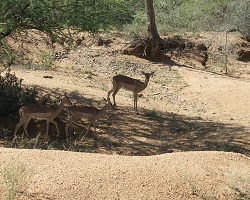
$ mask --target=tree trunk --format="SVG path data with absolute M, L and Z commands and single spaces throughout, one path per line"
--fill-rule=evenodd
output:
M 147 14 L 148 28 L 148 34 L 149 38 L 147 48 L 149 48 L 151 55 L 154 59 L 156 55 L 159 47 L 160 42 L 160 38 L 159 33 L 158 33 L 156 24 L 155 19 L 155 15 L 153 3 L 153 0 L 146 0 L 146 10 Z
M 160 39 L 159 33 L 158 33 L 155 20 L 155 15 L 153 3 L 153 0 L 146 0 L 146 9 L 147 13 L 148 29 L 148 34 L 150 38 L 155 38 Z

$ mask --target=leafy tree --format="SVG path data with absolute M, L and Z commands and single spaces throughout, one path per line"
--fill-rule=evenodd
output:
M 158 26 L 160 31 L 164 32 L 171 31 L 224 31 L 228 29 L 236 28 L 240 30 L 245 34 L 250 35 L 249 10 L 250 6 L 250 0 L 223 0 L 219 1 L 213 0 L 160 0 L 155 2 L 155 6 L 157 21 Z
M 0 39 L 1 39 L 14 33 L 29 29 L 36 29 L 47 34 L 56 41 L 61 38 L 70 35 L 65 35 L 65 30 L 95 31 L 113 28 L 122 26 L 122 24 L 132 22 L 132 16 L 135 10 L 131 5 L 135 0 L 63 0 L 65 1 L 57 0 L 41 0 L 37 1 L 31 0 L 5 0 L 0 2 Z
M 228 10 L 226 15 L 225 18 L 225 23 L 227 26 L 226 28 L 230 30 L 231 29 L 236 29 L 240 30 L 240 31 L 245 38 L 246 40 L 250 41 L 250 1 L 248 0 L 238 0 L 237 2 L 235 1 L 229 3 L 227 10 Z
M 0 4 L 0 39 L 4 38 L 4 37 L 8 36 L 17 30 L 18 30 L 21 25 L 23 20 L 22 19 L 30 4 L 31 3 L 24 1 L 26 0 L 17 0 L 19 1 L 13 0 L 15 1 L 9 0 L 5 0 L 7 1 L 1 1 Z
M 231 0 L 220 0 L 222 1 L 208 0 L 168 0 L 164 1 L 160 1 L 156 3 L 155 7 L 158 14 L 158 24 L 162 25 L 171 30 L 181 30 L 194 31 L 207 30 L 213 27 L 222 23 L 223 22 L 224 14 L 228 4 Z

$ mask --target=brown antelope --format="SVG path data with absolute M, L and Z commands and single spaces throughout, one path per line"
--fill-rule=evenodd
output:
M 143 82 L 139 80 L 131 78 L 127 76 L 121 75 L 117 75 L 113 77 L 113 87 L 108 93 L 108 99 L 111 93 L 112 93 L 113 98 L 114 106 L 116 106 L 115 97 L 119 90 L 122 88 L 126 90 L 131 91 L 133 92 L 134 102 L 134 109 L 137 114 L 139 114 L 137 108 L 138 93 L 142 92 L 147 86 L 150 78 L 154 73 L 155 72 L 148 73 L 142 72 L 142 73 L 145 77 L 145 81 Z
M 104 106 L 100 109 L 94 107 L 84 106 L 72 106 L 68 108 L 67 107 L 68 112 L 68 116 L 69 118 L 65 127 L 66 137 L 68 136 L 68 129 L 72 122 L 73 122 L 84 118 L 89 120 L 88 128 L 85 134 L 86 135 L 90 130 L 91 125 L 93 124 L 95 133 L 96 131 L 96 121 L 100 118 L 105 114 L 107 110 L 115 110 L 109 99 L 107 101 L 104 97 L 104 99 L 106 102 Z M 82 140 L 84 136 L 80 139 Z
M 24 131 L 27 137 L 29 137 L 28 130 L 27 132 L 27 127 L 31 118 L 39 120 L 45 120 L 47 121 L 46 126 L 46 135 L 48 138 L 49 124 L 50 122 L 54 124 L 57 130 L 57 136 L 59 136 L 59 131 L 57 123 L 54 120 L 62 111 L 65 104 L 72 105 L 72 104 L 68 98 L 66 93 L 65 93 L 58 106 L 49 105 L 43 106 L 45 105 L 33 104 L 25 105 L 23 106 L 19 109 L 20 119 L 19 123 L 16 125 L 14 133 L 14 137 L 16 137 L 16 134 L 19 128 L 23 125 Z

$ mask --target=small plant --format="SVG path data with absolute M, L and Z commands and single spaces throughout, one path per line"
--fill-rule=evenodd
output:
M 85 69 L 84 67 L 83 73 L 86 74 L 92 75 L 93 74 L 92 69 L 93 68 L 87 67 Z
M 216 200 L 217 198 L 209 192 L 210 193 L 203 194 L 202 197 L 203 200 Z
M 219 143 L 216 147 L 215 145 L 214 150 L 219 151 L 230 152 L 234 152 L 238 153 L 240 152 L 239 148 L 235 145 L 230 143 L 224 142 Z
M 241 164 L 239 164 L 239 166 L 235 168 L 231 168 L 226 176 L 227 176 L 229 181 L 228 186 L 235 191 L 235 198 L 233 199 L 242 200 L 249 200 L 250 198 L 250 172 L 249 168 L 245 167 L 246 166 L 241 166 Z
M 172 39 L 175 41 L 183 41 L 184 40 L 181 35 L 174 35 Z
M 192 191 L 192 195 L 198 195 L 199 193 L 197 185 L 191 180 L 188 180 L 188 183 Z
M 8 200 L 12 200 L 16 198 L 17 193 L 22 191 L 25 187 L 24 187 L 26 183 L 27 179 L 27 170 L 26 166 L 22 163 L 15 161 L 13 161 L 3 168 L 2 172 L 4 185 L 6 189 L 7 193 L 7 198 Z
M 10 47 L 7 43 L 5 39 L 1 39 L 3 40 L 0 40 L 0 66 L 9 67 L 12 65 L 16 58 L 14 53 L 12 51 Z M 1 27 L 0 30 L 1 32 Z
M 69 139 L 68 137 L 65 143 L 63 143 L 62 147 L 63 145 L 63 150 L 68 151 L 78 152 L 82 152 L 83 150 L 82 146 L 78 144 L 80 143 L 77 142 L 77 140 L 70 136 Z
M 44 51 L 40 51 L 39 65 L 43 66 L 42 67 L 42 68 L 49 69 L 53 68 L 55 60 L 55 54 L 52 52 Z

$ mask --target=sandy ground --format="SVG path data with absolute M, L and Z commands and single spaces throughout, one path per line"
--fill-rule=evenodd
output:
M 59 151 L 26 150 L 8 149 L 0 149 L 0 159 L 1 167 L 6 170 L 10 164 L 18 166 L 22 164 L 26 167 L 26 176 L 27 180 L 24 192 L 18 194 L 18 199 L 106 199 L 234 199 L 238 196 L 246 197 L 244 199 L 248 199 L 250 164 L 249 158 L 240 154 L 231 153 L 209 152 L 194 152 L 176 153 L 152 156 L 124 156 L 93 154 L 79 153 Z M 3 198 L 5 193 L 1 193 Z
M 81 153 L 53 150 L 58 149 L 71 150 L 71 146 L 64 148 L 58 145 L 67 145 L 63 132 L 65 123 L 65 116 L 61 116 L 60 129 L 62 133 L 59 144 L 46 148 L 52 150 L 34 150 L 0 148 L 0 179 L 2 183 L 0 190 L 0 198 L 5 199 L 7 195 L 3 176 L 10 166 L 25 167 L 26 179 L 18 193 L 16 199 L 140 199 L 250 199 L 250 135 L 250 95 L 249 91 L 250 83 L 247 79 L 239 79 L 177 65 L 170 68 L 169 65 L 153 63 L 138 58 L 119 55 L 110 50 L 111 54 L 107 53 L 105 47 L 92 48 L 82 46 L 59 63 L 60 67 L 50 71 L 22 69 L 15 69 L 16 76 L 24 79 L 23 84 L 27 86 L 37 86 L 42 94 L 51 93 L 56 99 L 66 91 L 73 103 L 93 105 L 100 108 L 103 104 L 102 97 L 107 97 L 107 91 L 112 88 L 111 80 L 113 75 L 120 73 L 142 80 L 141 71 L 155 71 L 155 76 L 151 78 L 149 85 L 143 92 L 138 102 L 139 116 L 133 113 L 133 102 L 131 93 L 123 90 L 118 93 L 117 98 L 118 110 L 114 112 L 108 112 L 104 118 L 99 120 L 97 132 L 87 135 L 81 143 L 82 130 L 86 130 L 86 122 L 80 122 L 76 125 L 76 135 L 72 141 L 71 145 L 80 149 Z M 43 130 L 43 124 L 35 129 L 30 128 L 31 135 Z M 52 79 L 44 79 L 43 75 L 52 75 Z M 52 127 L 49 134 L 53 135 L 55 131 Z M 218 152 L 223 151 L 232 151 L 240 153 Z M 18 119 L 9 126 L 14 127 Z
M 71 152 L 50 150 L 22 150 L 2 148 L 0 151 L 1 175 L 10 165 L 14 166 L 21 164 L 25 166 L 28 180 L 22 192 L 18 193 L 17 199 L 144 199 L 238 199 L 249 199 L 250 171 L 250 161 L 248 157 L 241 154 L 210 151 L 171 153 L 159 155 L 142 156 L 106 155 L 100 154 Z M 248 123 L 250 119 L 248 115 L 249 103 L 249 95 L 246 91 L 249 86 L 249 82 L 189 69 L 178 69 L 188 86 L 183 89 L 179 90 L 179 95 L 174 104 L 163 105 L 161 100 L 156 98 L 158 110 L 167 108 L 169 112 L 177 109 L 181 115 L 198 116 L 208 120 L 215 120 L 237 126 L 243 125 L 247 134 L 249 128 Z M 93 87 L 82 87 L 81 82 L 72 85 L 72 77 L 66 77 L 64 73 L 51 72 L 54 78 L 43 81 L 43 75 L 49 72 L 39 71 L 16 70 L 16 74 L 31 84 L 39 85 L 42 81 L 42 86 L 50 90 L 55 90 L 63 86 L 66 91 L 74 90 L 86 97 L 95 99 L 96 95 L 105 96 L 106 92 L 101 88 L 96 88 L 93 95 Z M 131 97 L 123 94 L 117 96 L 119 104 L 126 102 L 132 107 Z M 140 99 L 140 109 L 149 105 L 156 110 L 156 105 L 150 100 Z M 6 197 L 6 193 L 2 185 L 2 198 Z M 245 145 L 249 144 L 249 136 L 245 138 Z M 150 95 L 145 91 L 144 96 Z M 238 140 L 243 139 L 239 135 Z M 204 110 L 199 110 L 200 106 Z

